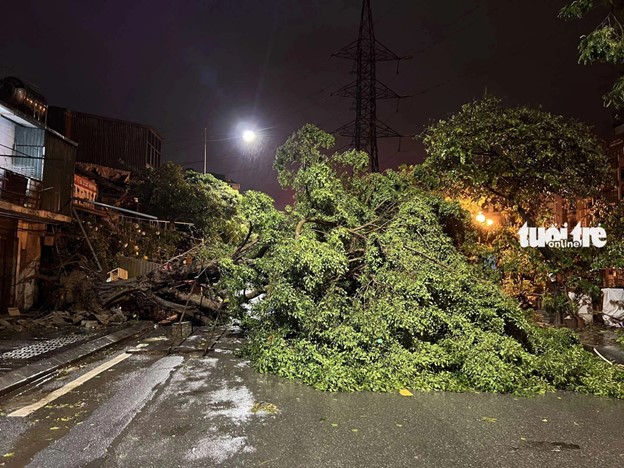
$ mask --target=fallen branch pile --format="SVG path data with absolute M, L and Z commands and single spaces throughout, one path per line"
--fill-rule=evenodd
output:
M 166 264 L 145 276 L 107 283 L 97 283 L 93 285 L 100 309 L 109 310 L 119 307 L 126 314 L 130 314 L 142 319 L 158 321 L 172 321 L 183 315 L 187 319 L 203 324 L 209 323 L 223 307 L 224 303 L 222 297 L 215 289 L 214 284 L 219 277 L 217 264 L 201 265 L 191 263 L 187 265 L 183 261 L 179 260 Z

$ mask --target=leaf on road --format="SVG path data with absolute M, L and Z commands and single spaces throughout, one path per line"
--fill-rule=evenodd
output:
M 278 410 L 277 406 L 271 403 L 265 402 L 257 402 L 252 406 L 251 411 L 254 413 L 262 412 L 274 414 L 278 412 Z
M 3 456 L 3 458 L 9 458 L 14 456 L 16 454 L 13 452 L 9 452 L 11 453 L 5 453 Z
M 495 423 L 497 420 L 497 418 L 485 417 L 485 415 L 482 419 L 483 421 L 491 423 Z
M 331 423 L 332 428 L 333 427 L 337 427 L 339 425 L 336 423 Z
M 413 393 L 406 389 L 402 389 L 399 391 L 400 395 L 405 396 L 413 396 Z
M 55 427 L 50 427 L 50 430 L 57 430 L 61 429 L 57 426 L 53 426 Z

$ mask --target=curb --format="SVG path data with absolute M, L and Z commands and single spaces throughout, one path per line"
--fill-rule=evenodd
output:
M 613 363 L 618 364 L 624 364 L 624 350 L 621 349 L 615 346 L 599 346 L 589 345 L 583 344 L 583 347 L 588 351 L 595 355 L 594 349 L 599 353 L 605 358 Z
M 34 381 L 62 367 L 75 362 L 126 339 L 142 334 L 153 328 L 153 322 L 141 322 L 130 327 L 123 329 L 93 340 L 68 350 L 61 352 L 54 356 L 31 363 L 0 376 L 0 396 L 4 395 L 18 388 Z

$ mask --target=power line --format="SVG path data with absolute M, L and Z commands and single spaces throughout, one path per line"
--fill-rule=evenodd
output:
M 400 137 L 400 134 L 377 118 L 377 99 L 398 99 L 407 96 L 401 96 L 376 79 L 376 62 L 381 61 L 399 61 L 409 57 L 400 57 L 377 40 L 375 36 L 370 0 L 363 0 L 358 38 L 332 55 L 335 57 L 344 58 L 354 62 L 357 76 L 355 81 L 339 89 L 334 95 L 353 98 L 355 105 L 355 119 L 332 132 L 341 136 L 351 137 L 354 149 L 364 151 L 369 155 L 371 172 L 378 172 L 379 168 L 377 138 Z

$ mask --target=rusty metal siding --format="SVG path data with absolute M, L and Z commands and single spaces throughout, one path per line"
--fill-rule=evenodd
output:
M 92 163 L 124 170 L 138 171 L 143 169 L 147 166 L 158 166 L 160 162 L 160 157 L 162 138 L 147 126 L 100 116 L 51 107 L 49 123 L 58 131 L 79 144 L 77 154 L 77 162 Z
M 146 261 L 145 260 L 132 258 L 130 257 L 120 256 L 118 258 L 119 262 L 118 266 L 128 271 L 128 277 L 132 278 L 145 275 L 159 268 L 160 266 L 158 263 Z
M 56 134 L 50 131 L 46 131 L 45 139 L 46 149 L 46 154 L 44 162 L 43 181 L 44 188 L 41 197 L 42 209 L 70 216 L 71 200 L 73 188 L 74 167 L 76 155 L 76 146 L 65 140 Z

